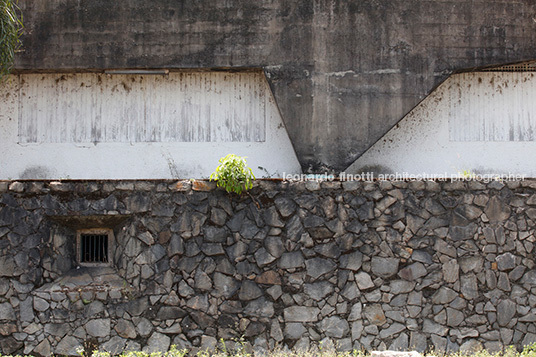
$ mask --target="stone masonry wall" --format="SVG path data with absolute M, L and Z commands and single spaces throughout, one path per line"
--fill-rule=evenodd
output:
M 275 347 L 306 348 L 320 343 L 344 350 L 355 348 L 373 349 L 466 350 L 480 346 L 496 351 L 510 344 L 519 347 L 536 341 L 536 276 L 534 252 L 536 209 L 536 181 L 515 182 L 299 182 L 257 181 L 251 195 L 231 196 L 203 181 L 126 181 L 0 182 L 0 352 L 41 355 L 60 354 L 75 355 L 77 347 L 102 349 L 117 353 L 127 349 L 164 350 L 174 343 L 181 348 L 213 348 L 222 338 L 230 348 L 240 338 L 256 351 Z M 76 261 L 76 230 L 85 228 L 111 228 L 115 232 L 110 267 L 78 267 Z

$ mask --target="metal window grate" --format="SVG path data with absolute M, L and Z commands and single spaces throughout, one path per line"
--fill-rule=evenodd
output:
M 80 263 L 108 263 L 108 234 L 80 234 Z
M 536 61 L 530 61 L 528 62 L 524 62 L 520 63 L 501 66 L 495 67 L 491 67 L 482 69 L 482 71 L 489 72 L 532 72 L 536 71 Z

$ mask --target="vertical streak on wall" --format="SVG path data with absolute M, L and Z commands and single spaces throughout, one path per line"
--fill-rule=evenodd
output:
M 536 83 L 533 79 L 535 73 L 517 72 L 497 72 L 490 76 L 479 72 L 460 74 L 452 78 L 451 90 L 449 92 L 450 109 L 449 122 L 449 140 L 454 141 L 536 141 L 536 117 L 530 113 L 536 113 L 536 102 L 530 95 L 536 88 Z
M 266 102 L 269 97 L 265 94 L 264 77 L 261 72 L 236 73 L 200 72 L 181 72 L 163 76 L 73 74 L 55 75 L 34 74 L 22 75 L 19 124 L 19 140 L 23 143 L 85 143 L 108 142 L 263 142 L 266 138 Z

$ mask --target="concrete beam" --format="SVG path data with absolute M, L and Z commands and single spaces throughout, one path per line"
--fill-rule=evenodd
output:
M 536 3 L 532 0 L 392 0 L 388 1 L 306 0 L 223 1 L 207 0 L 190 1 L 156 0 L 152 1 L 54 0 L 43 2 L 21 0 L 26 26 L 23 52 L 17 56 L 16 71 L 53 70 L 100 70 L 110 68 L 177 68 L 260 67 L 264 68 L 301 164 L 304 171 L 319 172 L 346 168 L 453 72 L 483 66 L 536 59 Z

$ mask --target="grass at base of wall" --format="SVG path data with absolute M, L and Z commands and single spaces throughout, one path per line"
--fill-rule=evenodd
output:
M 117 357 L 184 357 L 188 356 L 209 357 L 312 357 L 367 357 L 372 355 L 364 351 L 338 352 L 331 350 L 323 350 L 317 347 L 313 350 L 303 351 L 293 351 L 277 350 L 265 353 L 256 353 L 248 351 L 249 349 L 244 345 L 241 349 L 234 351 L 226 351 L 225 345 L 221 351 L 212 352 L 204 351 L 199 351 L 193 354 L 186 350 L 180 350 L 173 346 L 166 352 L 156 352 L 150 353 L 139 351 L 133 351 L 122 353 Z M 425 357 L 435 357 L 439 356 L 450 357 L 536 357 L 536 343 L 525 347 L 521 353 L 512 346 L 507 347 L 504 352 L 491 353 L 485 350 L 469 353 L 437 353 L 433 352 L 422 354 Z M 113 355 L 107 352 L 98 352 L 96 351 L 89 356 L 82 351 L 79 351 L 81 357 L 112 357 Z M 9 356 L 0 354 L 0 357 L 21 357 L 20 355 L 14 356 Z

